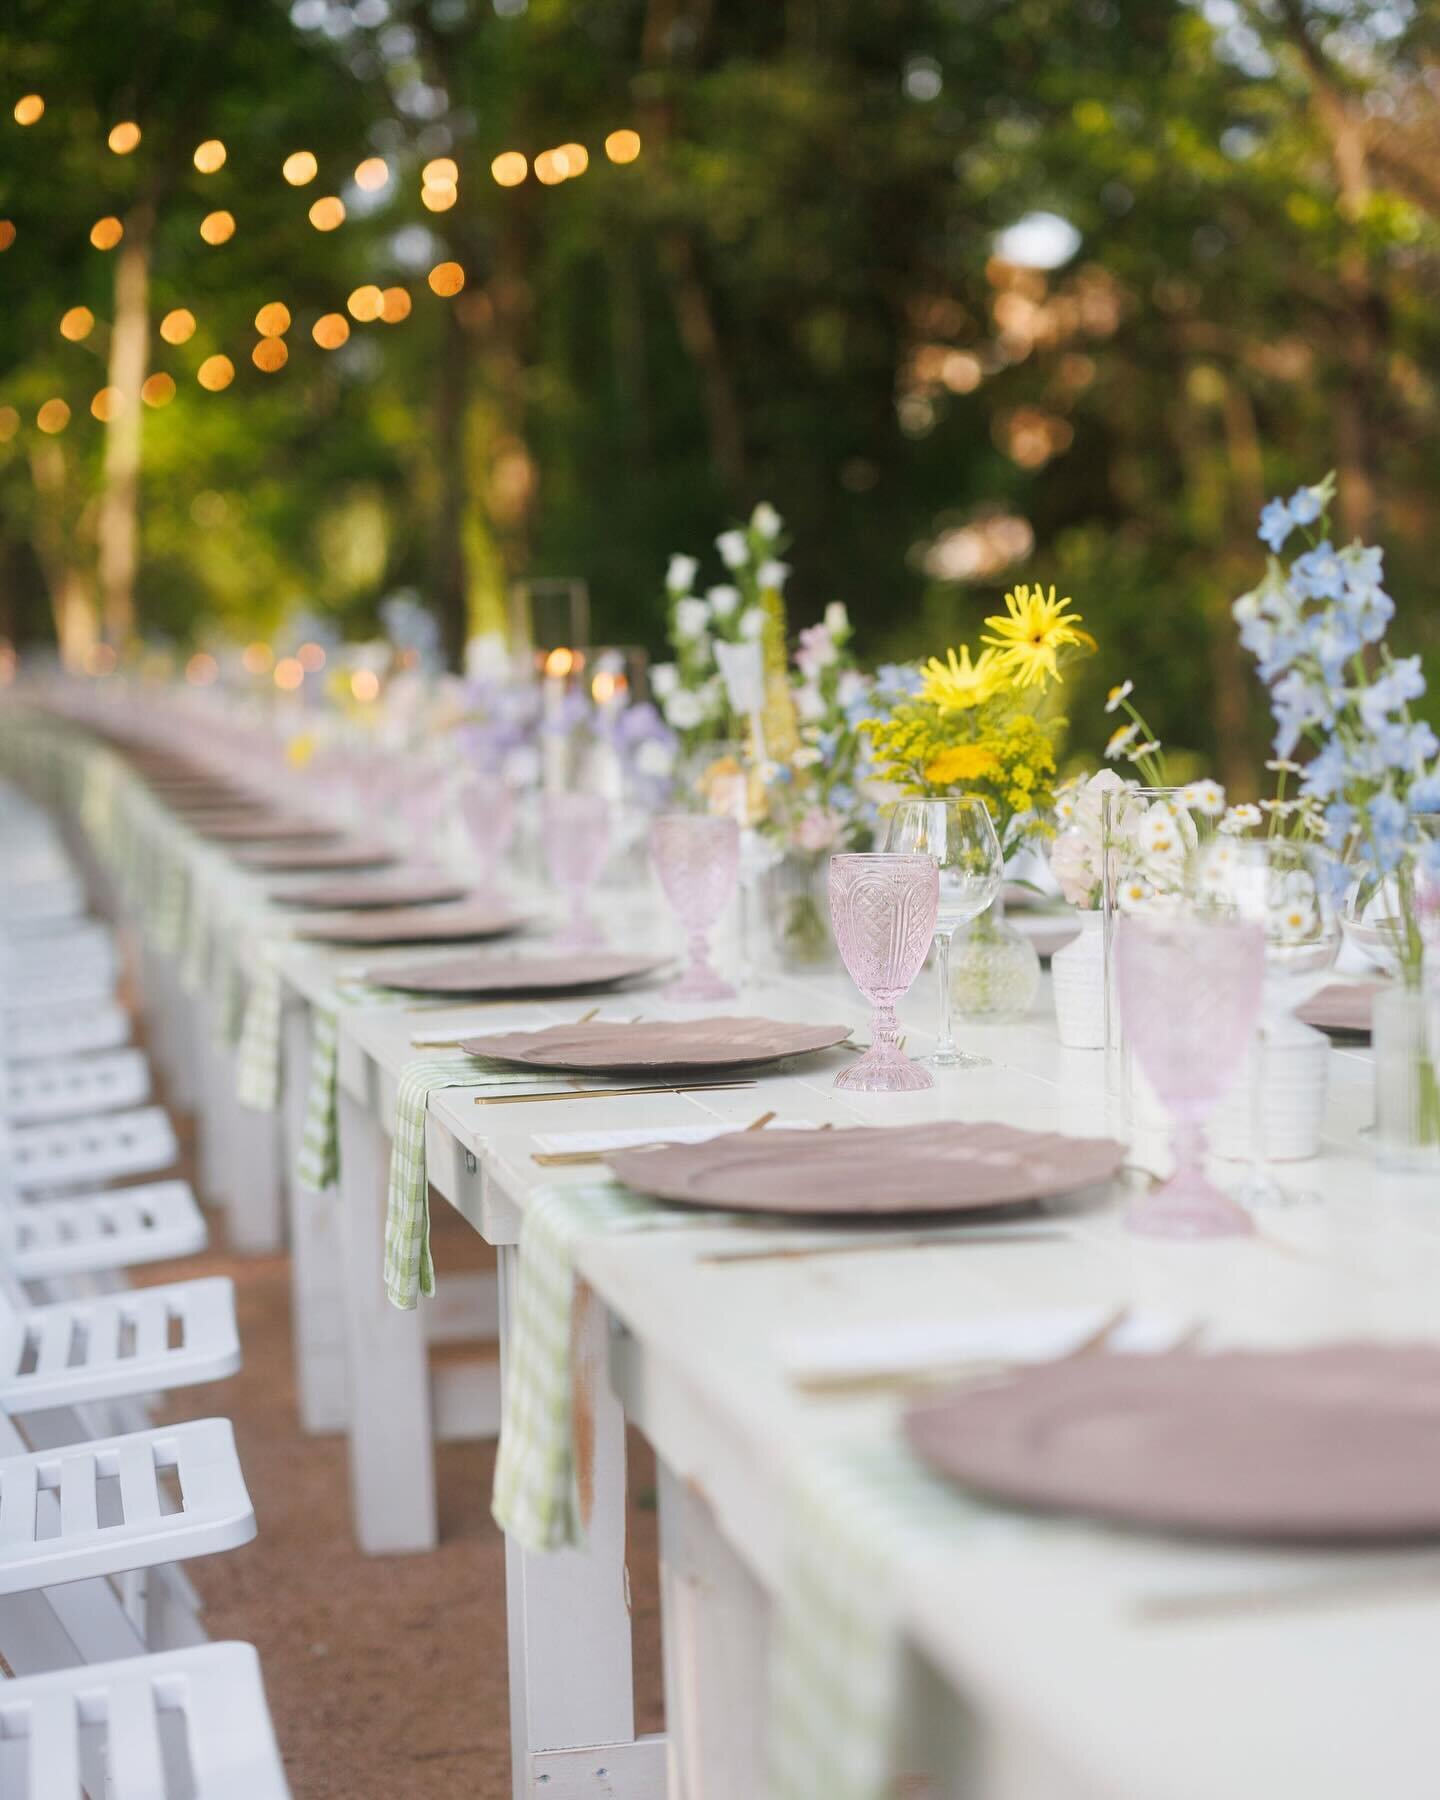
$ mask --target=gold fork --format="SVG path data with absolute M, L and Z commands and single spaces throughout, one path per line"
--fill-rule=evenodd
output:
M 547 1167 L 574 1166 L 597 1164 L 606 1160 L 609 1152 L 598 1150 L 579 1150 L 568 1152 L 550 1153 L 540 1152 L 532 1153 L 532 1159 L 536 1164 Z M 747 1133 L 761 1130 L 777 1116 L 773 1110 L 761 1115 L 744 1128 Z M 662 1147 L 674 1140 L 657 1139 L 623 1148 L 648 1151 Z

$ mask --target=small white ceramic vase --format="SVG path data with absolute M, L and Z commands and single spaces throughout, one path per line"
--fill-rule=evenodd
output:
M 1067 1048 L 1104 1049 L 1104 981 L 1103 915 L 1097 910 L 1079 913 L 1081 929 L 1077 937 L 1055 952 L 1051 960 L 1052 983 L 1059 1040 Z
M 1226 1159 L 1247 1159 L 1256 1153 L 1253 1091 L 1257 1068 L 1263 1085 L 1260 1151 L 1269 1162 L 1288 1162 L 1308 1159 L 1319 1154 L 1328 1086 L 1331 1046 L 1323 1034 L 1286 1015 L 1268 1020 L 1263 1051 L 1257 1059 L 1257 1044 L 1252 1041 L 1238 1079 L 1214 1113 L 1208 1136 L 1213 1154 Z

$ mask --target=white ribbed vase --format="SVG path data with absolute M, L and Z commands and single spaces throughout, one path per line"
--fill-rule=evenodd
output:
M 1081 930 L 1077 937 L 1055 952 L 1050 962 L 1058 1034 L 1061 1044 L 1070 1048 L 1103 1049 L 1105 1038 L 1103 916 L 1099 910 L 1080 913 Z

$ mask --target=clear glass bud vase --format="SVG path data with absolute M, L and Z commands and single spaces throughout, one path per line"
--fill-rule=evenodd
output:
M 1378 1165 L 1385 1170 L 1440 1176 L 1440 985 L 1433 980 L 1425 985 L 1398 984 L 1375 994 L 1372 1033 L 1375 1091 L 1375 1152 Z

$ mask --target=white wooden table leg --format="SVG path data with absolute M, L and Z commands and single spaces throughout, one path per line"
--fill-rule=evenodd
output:
M 302 1428 L 311 1435 L 342 1431 L 347 1417 L 347 1380 L 340 1261 L 339 1194 L 333 1189 L 322 1195 L 312 1194 L 294 1176 L 303 1138 L 311 1049 L 310 1008 L 293 997 L 286 1005 L 283 1022 L 284 1077 L 282 1093 L 283 1185 L 288 1201 L 293 1329 L 298 1400 Z
M 231 1248 L 243 1254 L 271 1254 L 284 1248 L 285 1239 L 282 1176 L 281 1122 L 278 1111 L 269 1113 L 243 1106 L 237 1096 L 238 1067 L 235 1052 L 223 1053 L 226 1086 L 221 1099 L 227 1115 L 224 1130 L 233 1177 L 226 1197 Z
M 581 1505 L 588 1508 L 586 1547 L 532 1556 L 507 1539 L 506 1570 L 514 1800 L 565 1800 L 609 1791 L 631 1800 L 665 1800 L 664 1740 L 635 1740 L 629 1584 L 626 1563 L 626 1460 L 624 1415 L 609 1385 L 606 1317 L 600 1305 L 583 1294 L 578 1307 L 575 1340 L 578 1421 L 591 1451 L 580 1472 Z M 509 1245 L 498 1249 L 502 1363 L 515 1304 L 520 1250 Z
M 695 1491 L 662 1465 L 658 1474 L 662 1618 L 670 1800 L 722 1800 L 765 1793 L 765 1721 L 768 1710 L 767 1663 L 770 1609 L 762 1589 L 718 1530 L 709 1507 Z
M 349 1436 L 352 1512 L 360 1549 L 372 1554 L 433 1548 L 437 1540 L 431 1410 L 425 1337 L 419 1313 L 398 1311 L 386 1298 L 383 1283 L 383 1246 L 390 1143 L 372 1112 L 341 1087 L 338 1100 L 341 1166 L 339 1212 L 349 1396 Z
M 225 1131 L 233 1110 L 225 1104 L 224 1088 L 228 1057 L 212 1040 L 211 1002 L 205 1001 L 199 1006 L 197 1018 L 199 1084 L 197 1111 L 199 1170 L 202 1193 L 207 1205 L 224 1205 L 232 1191 L 233 1168 L 229 1160 Z

